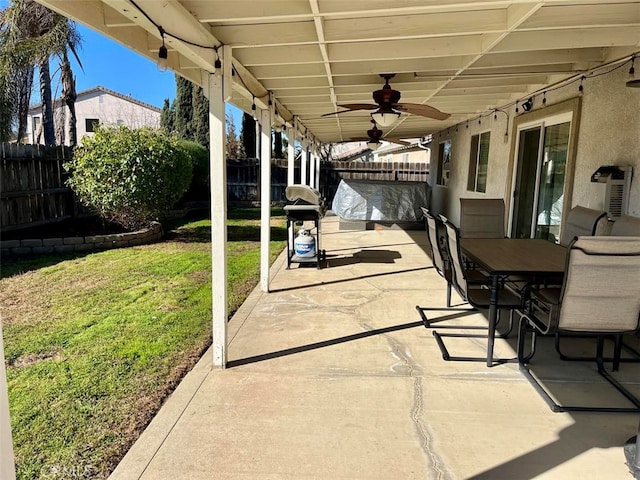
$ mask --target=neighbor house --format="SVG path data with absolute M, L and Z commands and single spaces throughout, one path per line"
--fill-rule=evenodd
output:
M 138 100 L 129 95 L 125 95 L 101 86 L 96 87 L 78 93 L 75 105 L 77 121 L 76 125 L 78 143 L 82 144 L 82 138 L 87 135 L 92 135 L 95 127 L 102 124 L 109 125 L 125 125 L 132 128 L 151 127 L 156 128 L 160 126 L 161 109 Z M 68 133 L 70 117 L 68 107 L 58 98 L 54 103 L 54 116 L 56 144 L 70 145 Z M 26 143 L 37 144 L 44 144 L 44 136 L 42 126 L 42 104 L 31 106 L 28 116 L 26 138 Z

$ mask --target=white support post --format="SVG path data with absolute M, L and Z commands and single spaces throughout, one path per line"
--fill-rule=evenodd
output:
M 254 157 L 259 160 L 261 156 L 261 141 L 260 110 L 257 110 L 256 114 L 255 123 L 255 132 L 256 130 L 255 137 L 256 139 Z
M 311 147 L 309 154 L 309 186 L 314 187 L 315 185 L 315 173 L 316 171 L 315 167 L 316 157 L 315 150 Z
M 271 129 L 272 113 L 269 109 L 261 110 L 261 154 L 260 158 L 261 174 L 261 193 L 260 197 L 261 211 L 261 220 L 260 237 L 261 241 L 260 260 L 260 284 L 263 292 L 269 292 L 270 242 L 270 214 L 271 192 Z
M 308 185 L 307 166 L 308 162 L 309 148 L 307 141 L 303 139 L 302 143 L 301 158 L 301 179 L 300 184 L 304 185 Z
M 213 367 L 225 368 L 227 361 L 227 344 L 228 340 L 227 319 L 228 311 L 227 298 L 227 180 L 225 147 L 225 103 L 223 99 L 223 82 L 232 80 L 210 74 L 209 79 L 209 113 L 210 135 L 210 172 L 211 194 L 211 234 L 212 268 L 212 333 Z
M 287 129 L 288 137 L 288 152 L 287 175 L 287 185 L 293 185 L 295 182 L 295 146 L 297 127 L 297 122 L 294 117 L 293 126 Z M 288 236 L 288 245 L 293 245 L 294 237 L 293 225 L 289 225 L 287 234 Z
M 294 118 L 293 126 L 287 129 L 288 151 L 287 176 L 287 185 L 293 185 L 295 182 L 295 149 L 296 133 L 297 123 Z
M 2 324 L 0 320 L 0 358 L 1 362 L 0 367 L 0 479 L 15 480 L 15 465 L 12 438 L 8 397 L 8 393 L 5 368 L 5 363 L 2 328 Z
M 319 191 L 320 189 L 320 180 L 321 162 L 321 158 L 318 154 L 318 151 L 316 151 L 315 172 L 315 183 L 314 188 Z

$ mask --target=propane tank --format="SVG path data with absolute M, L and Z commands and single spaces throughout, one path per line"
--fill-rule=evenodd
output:
M 303 258 L 315 257 L 315 238 L 305 229 L 301 228 L 298 232 L 298 236 L 294 239 L 294 250 L 296 255 Z

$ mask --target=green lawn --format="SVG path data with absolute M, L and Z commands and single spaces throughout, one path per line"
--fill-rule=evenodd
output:
M 3 266 L 0 288 L 11 415 L 19 479 L 54 478 L 106 478 L 184 375 L 211 343 L 211 289 L 210 220 L 199 220 L 175 225 L 165 241 L 151 245 L 109 251 L 79 256 L 48 256 Z M 254 209 L 229 211 L 228 252 L 229 303 L 231 312 L 238 308 L 259 280 L 259 212 Z M 286 236 L 281 210 L 272 223 L 272 258 L 284 248 Z

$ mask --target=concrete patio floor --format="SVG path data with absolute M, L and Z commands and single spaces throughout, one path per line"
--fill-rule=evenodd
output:
M 185 378 L 111 476 L 115 479 L 524 479 L 632 479 L 625 462 L 622 444 L 636 432 L 639 414 L 553 413 L 512 362 L 488 368 L 481 362 L 444 362 L 431 331 L 423 327 L 415 306 L 445 306 L 445 282 L 436 274 L 426 253 L 425 232 L 384 229 L 361 231 L 339 230 L 337 217 L 328 216 L 323 221 L 322 246 L 327 252 L 329 267 L 320 270 L 294 265 L 287 271 L 285 254 L 272 267 L 271 293 L 253 292 L 230 322 L 229 369 L 212 369 L 210 351 Z M 532 365 L 559 398 L 585 401 L 591 391 L 598 391 L 598 401 L 626 404 L 615 391 L 598 376 L 593 362 L 560 362 L 550 339 L 544 338 Z M 487 351 L 483 339 L 446 339 L 453 354 L 482 356 Z M 624 363 L 616 375 L 637 393 L 640 364 Z M 456 322 L 487 324 L 482 313 L 430 312 L 433 317 L 459 316 Z M 496 357 L 515 357 L 515 332 L 509 339 L 496 341 Z

